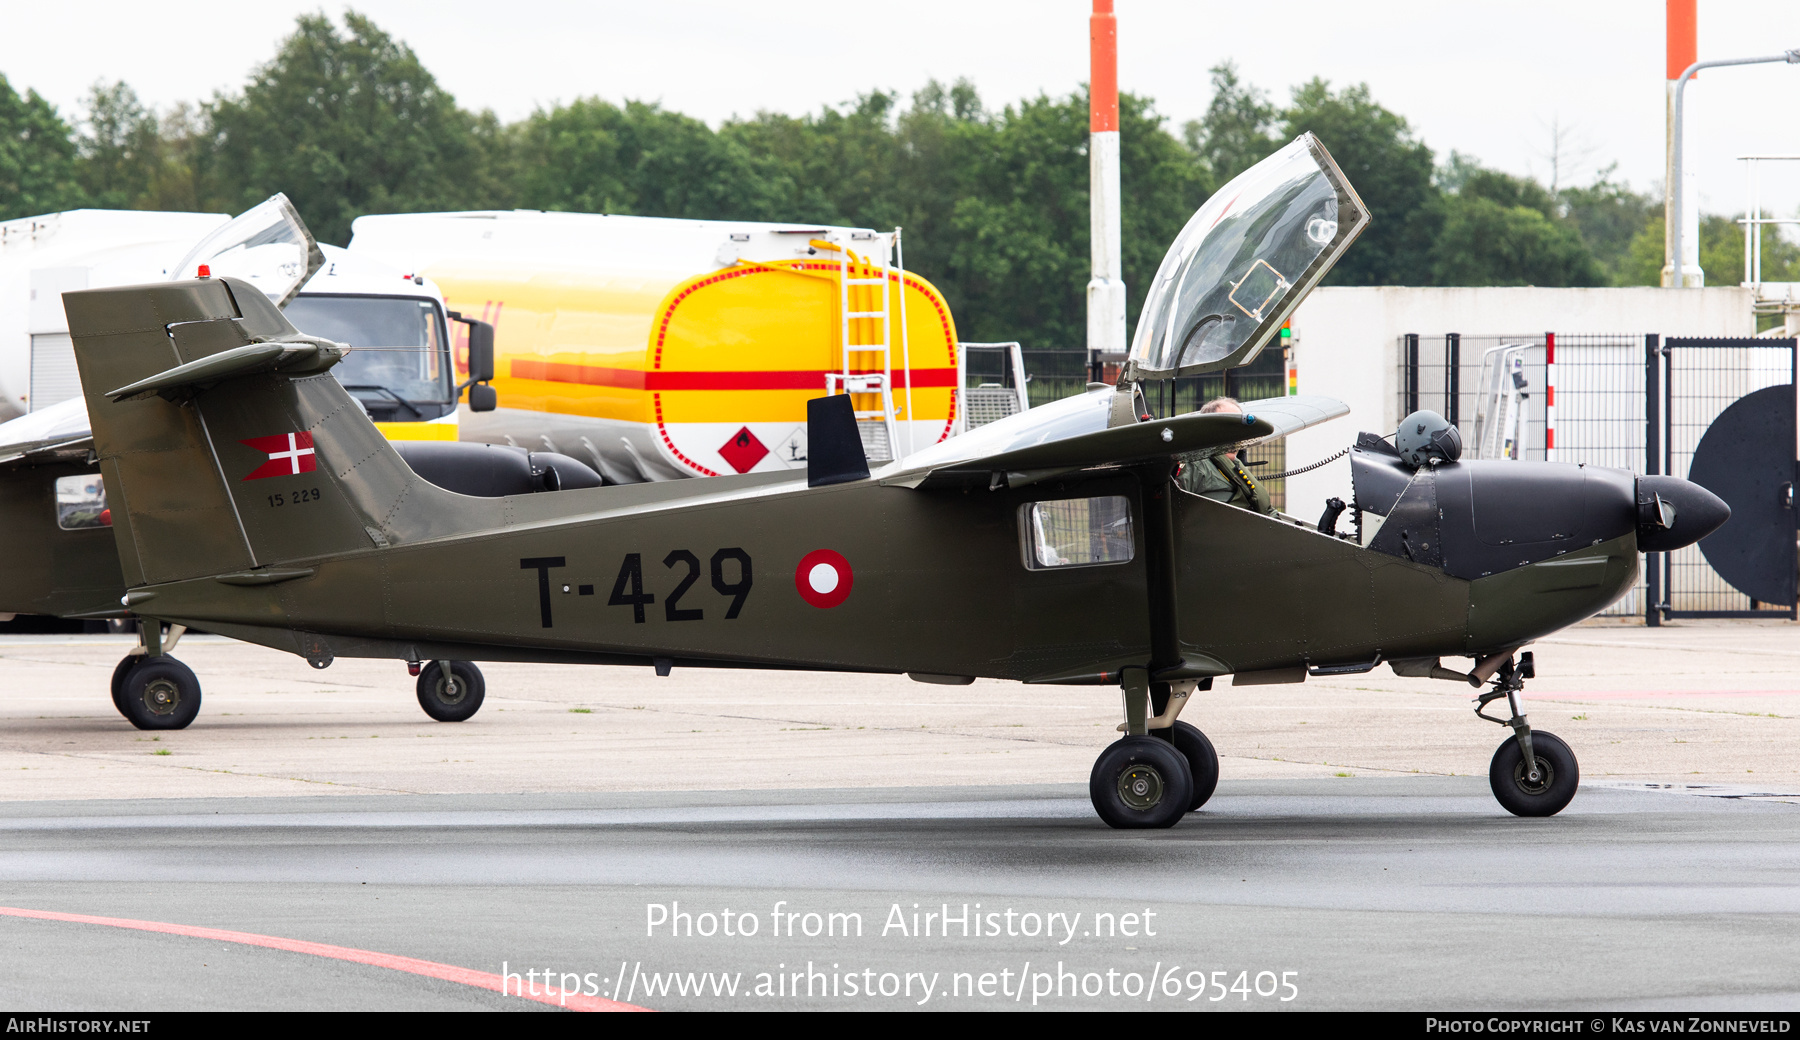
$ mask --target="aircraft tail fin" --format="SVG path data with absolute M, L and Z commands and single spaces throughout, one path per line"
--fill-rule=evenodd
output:
M 329 371 L 344 348 L 299 334 L 261 292 L 244 282 L 226 278 L 74 292 L 64 297 L 97 454 L 105 477 L 126 584 L 135 586 L 243 571 L 388 545 L 401 504 L 445 494 L 417 479 Z

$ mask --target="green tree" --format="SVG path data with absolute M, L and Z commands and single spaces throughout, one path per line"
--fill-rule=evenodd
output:
M 875 90 L 840 108 L 828 106 L 815 115 L 795 117 L 761 111 L 753 119 L 728 122 L 720 134 L 762 162 L 770 203 L 788 208 L 788 215 L 769 218 L 888 227 L 905 222 L 907 213 L 901 168 L 905 158 L 895 127 L 897 95 Z
M 905 226 L 909 267 L 925 273 L 943 290 L 965 338 L 1018 339 L 1033 347 L 1079 348 L 1085 344 L 1085 285 L 1090 273 L 1086 95 L 1040 97 L 994 112 L 985 109 L 973 85 L 961 80 L 952 86 L 928 82 L 903 112 L 895 95 L 878 92 L 804 118 L 765 113 L 721 127 L 720 136 L 736 139 L 762 166 L 764 197 L 781 208 L 766 219 L 812 220 L 880 228 Z M 1125 268 L 1132 320 L 1167 245 L 1205 196 L 1205 171 L 1144 98 L 1121 96 L 1121 172 Z
M 599 99 L 583 99 L 529 116 L 516 131 L 517 191 L 520 204 L 533 208 L 668 217 L 762 219 L 778 208 L 768 191 L 757 163 L 739 142 L 716 134 L 701 121 L 642 102 L 629 102 L 621 108 Z
M 1607 276 L 1581 241 L 1575 229 L 1557 221 L 1531 205 L 1507 205 L 1479 194 L 1465 193 L 1444 198 L 1444 220 L 1432 248 L 1434 284 L 1467 286 L 1498 285 L 1591 286 L 1607 284 Z
M 21 97 L 0 74 L 0 219 L 52 212 L 82 206 L 86 200 L 76 177 L 76 148 L 70 129 L 51 104 L 30 89 Z
M 950 254 L 943 269 L 959 298 L 958 322 L 973 339 L 1019 339 L 1034 347 L 1080 348 L 1086 341 L 1085 286 L 1090 274 L 1087 97 L 1079 93 L 1062 99 L 1040 98 L 1009 107 L 989 123 L 983 147 L 954 208 L 949 230 Z M 1171 136 L 1148 100 L 1122 93 L 1120 119 L 1123 250 L 1129 321 L 1134 324 L 1148 287 L 1168 245 L 1206 195 L 1204 170 L 1181 142 Z
M 1227 61 L 1211 68 L 1213 95 L 1203 118 L 1186 123 L 1182 134 L 1188 147 L 1203 163 L 1211 176 L 1211 186 L 1215 188 L 1278 149 L 1281 143 L 1276 134 L 1278 111 L 1265 92 L 1240 80 L 1234 63 Z
M 1440 221 L 1431 249 L 1433 283 L 1441 285 L 1504 285 L 1589 286 L 1609 284 L 1610 278 L 1583 241 L 1577 225 L 1563 216 L 1563 203 L 1537 181 L 1486 168 L 1463 155 L 1453 153 L 1436 178 L 1442 194 L 1436 204 Z
M 1611 180 L 1612 168 L 1607 168 L 1589 187 L 1564 189 L 1557 194 L 1566 218 L 1576 227 L 1582 239 L 1607 274 L 1609 284 L 1630 284 L 1624 273 L 1633 239 L 1661 212 L 1661 200 L 1652 196 L 1635 192 Z
M 159 141 L 160 161 L 154 169 L 147 194 L 141 202 L 142 208 L 175 211 L 227 211 L 232 209 L 230 202 L 220 197 L 215 170 L 217 155 L 207 106 L 181 102 L 159 119 Z
M 1431 245 L 1443 220 L 1436 202 L 1439 192 L 1433 182 L 1433 153 L 1424 143 L 1415 140 L 1405 119 L 1375 103 L 1365 83 L 1333 93 L 1326 81 L 1316 78 L 1294 89 L 1292 103 L 1282 114 L 1284 136 L 1289 139 L 1309 130 L 1320 138 L 1371 211 L 1371 226 L 1328 275 L 1328 284 L 1355 285 L 1429 284 L 1432 276 Z
M 79 161 L 76 166 L 78 179 L 94 206 L 113 209 L 155 208 L 157 185 L 163 174 L 165 143 L 157 117 L 144 107 L 135 91 L 121 80 L 108 84 L 102 81 L 90 88 L 76 142 Z
M 1744 229 L 1730 216 L 1709 213 L 1700 220 L 1701 263 L 1707 286 L 1736 286 L 1744 280 Z M 1658 212 L 1633 238 L 1622 272 L 1625 281 L 1620 284 L 1660 285 L 1665 256 L 1664 215 Z M 1800 281 L 1800 248 L 1773 229 L 1764 229 L 1762 243 L 1762 279 L 1769 282 Z
M 231 209 L 242 209 L 275 192 L 286 191 L 321 241 L 342 243 L 348 240 L 351 220 L 362 213 L 461 208 L 492 202 L 492 188 L 474 117 L 459 109 L 407 46 L 392 39 L 367 18 L 352 11 L 345 13 L 343 34 L 324 15 L 305 15 L 271 62 L 257 70 L 241 96 L 219 98 L 212 107 L 211 127 L 215 144 L 213 170 L 219 196 Z
M 1472 168 L 1468 169 L 1460 179 L 1460 187 L 1453 193 L 1464 199 L 1486 199 L 1505 209 L 1526 208 L 1535 211 L 1547 220 L 1555 221 L 1561 218 L 1561 203 L 1550 191 L 1533 179 L 1513 176 L 1500 171 L 1483 168 L 1470 164 Z

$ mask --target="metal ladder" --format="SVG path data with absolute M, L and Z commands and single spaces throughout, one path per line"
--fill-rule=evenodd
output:
M 839 254 L 841 371 L 825 373 L 826 393 L 876 394 L 879 408 L 854 410 L 866 455 L 871 462 L 888 462 L 896 457 L 898 415 L 893 394 L 893 296 L 887 263 L 856 256 L 847 246 L 833 242 L 817 242 Z M 852 340 L 853 321 L 878 321 L 881 332 L 879 342 L 858 343 Z M 879 290 L 879 310 L 852 310 L 854 296 L 872 297 L 876 286 Z M 867 235 L 880 247 L 895 248 L 899 229 L 891 238 L 875 233 Z M 868 355 L 878 355 L 880 372 L 872 371 L 874 358 Z M 857 277 L 869 271 L 877 272 L 875 277 Z M 859 364 L 853 365 L 851 355 L 858 355 Z M 904 327 L 904 305 L 900 319 Z M 910 397 L 910 378 L 906 389 Z M 898 270 L 903 281 L 903 269 Z

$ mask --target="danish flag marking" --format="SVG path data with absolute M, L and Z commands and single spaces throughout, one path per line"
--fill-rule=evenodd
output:
M 244 481 L 283 476 L 290 476 L 316 471 L 316 454 L 313 445 L 313 435 L 309 432 L 296 432 L 248 439 L 240 442 L 269 456 L 268 460 L 243 478 Z

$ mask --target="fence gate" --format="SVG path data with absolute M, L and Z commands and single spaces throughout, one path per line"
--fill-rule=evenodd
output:
M 1685 477 L 1718 495 L 1733 511 L 1725 525 L 1695 546 L 1647 558 L 1650 604 L 1646 622 L 1655 626 L 1662 618 L 1745 617 L 1796 618 L 1796 515 L 1793 490 L 1796 477 L 1795 340 L 1766 338 L 1669 338 L 1659 346 L 1651 336 L 1645 372 L 1647 471 Z

